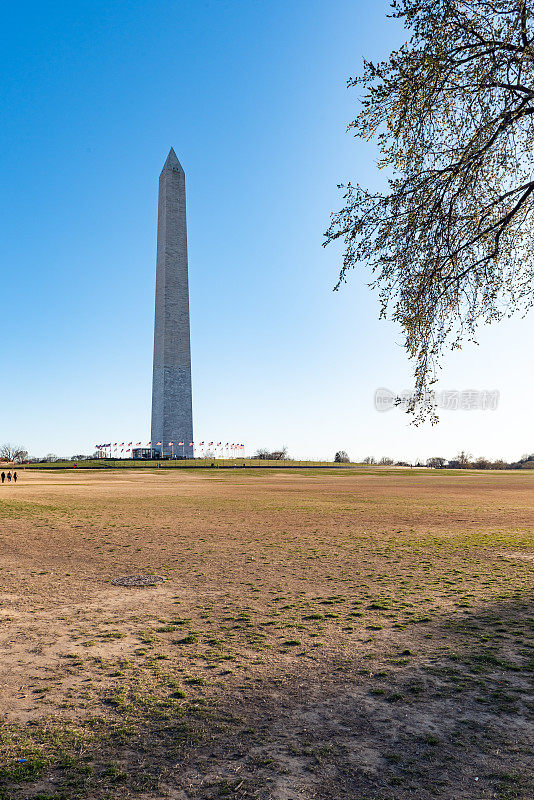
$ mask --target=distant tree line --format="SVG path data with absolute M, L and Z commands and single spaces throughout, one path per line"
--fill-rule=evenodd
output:
M 93 460 L 99 458 L 99 454 L 95 452 L 91 455 L 87 454 L 76 454 L 69 457 L 65 456 L 59 456 L 53 453 L 49 453 L 43 457 L 39 458 L 32 458 L 28 460 L 28 463 L 53 463 L 69 461 L 76 462 L 80 461 Z
M 6 443 L 0 446 L 0 460 L 15 463 L 21 463 L 28 459 L 28 452 L 22 445 L 13 445 L 9 443 Z
M 517 461 L 513 462 L 509 462 L 499 459 L 495 461 L 491 461 L 482 456 L 475 458 L 470 454 L 462 450 L 454 459 L 448 461 L 444 458 L 440 457 L 432 457 L 427 460 L 426 465 L 431 468 L 440 469 L 497 469 L 501 470 L 512 469 L 534 469 L 534 454 L 525 454 Z
M 405 461 L 395 461 L 388 457 L 383 457 L 378 460 L 371 456 L 365 457 L 361 462 L 367 465 L 396 466 L 401 467 L 426 467 L 436 469 L 497 469 L 501 470 L 512 469 L 534 469 L 534 454 L 525 454 L 518 461 L 508 462 L 502 459 L 492 461 L 481 456 L 476 458 L 462 449 L 454 459 L 449 460 L 440 456 L 428 458 L 426 462 L 416 461 L 412 463 Z
M 481 456 L 476 458 L 462 449 L 454 459 L 448 460 L 440 455 L 429 458 L 425 462 L 417 461 L 413 463 L 406 461 L 397 461 L 385 455 L 378 459 L 372 456 L 366 456 L 360 463 L 367 465 L 406 467 L 426 467 L 434 469 L 496 469 L 501 470 L 534 469 L 534 453 L 523 455 L 518 461 L 508 462 L 502 459 L 492 461 Z M 39 458 L 30 458 L 25 447 L 6 443 L 0 446 L 0 461 L 12 463 L 51 463 L 71 461 L 78 462 L 96 459 L 100 457 L 99 453 L 87 454 L 76 454 L 69 457 L 61 457 L 49 452 L 46 456 Z M 265 448 L 258 449 L 251 458 L 260 460 L 287 461 L 294 460 L 288 455 L 287 446 L 279 450 L 272 450 Z M 343 464 L 351 464 L 351 460 L 346 450 L 338 450 L 334 457 L 334 463 Z M 205 457 L 215 457 L 215 455 L 205 454 Z
M 35 457 L 30 457 L 26 448 L 20 445 L 14 445 L 6 443 L 0 446 L 0 461 L 12 463 L 27 463 L 31 464 L 40 463 L 52 463 L 70 461 L 74 462 L 95 459 L 100 457 L 96 452 L 90 455 L 86 454 L 76 454 L 69 457 L 62 457 L 55 454 L 51 453 L 39 458 Z
M 253 456 L 254 459 L 263 460 L 293 460 L 288 456 L 287 447 L 284 446 L 282 449 L 272 451 L 265 448 L 258 448 Z
M 403 466 L 406 464 L 399 462 L 395 462 L 392 458 L 385 456 L 382 457 L 378 460 L 371 456 L 367 456 L 363 459 L 363 463 L 367 465 L 373 465 L 390 466 L 394 465 L 399 466 Z

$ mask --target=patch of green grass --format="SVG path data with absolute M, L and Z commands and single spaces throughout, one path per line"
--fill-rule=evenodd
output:
M 189 632 L 186 636 L 179 640 L 175 640 L 175 644 L 181 645 L 197 643 L 199 639 L 198 633 L 194 632 Z

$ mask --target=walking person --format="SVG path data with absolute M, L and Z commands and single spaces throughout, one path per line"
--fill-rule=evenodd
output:
M 2 471 L 1 476 L 0 475 L 2 484 L 5 482 L 6 475 L 4 471 Z
M 13 473 L 13 480 L 15 484 L 17 481 L 17 473 L 15 470 Z
M 11 481 L 12 476 L 10 471 L 8 471 L 7 476 L 8 483 L 12 482 Z

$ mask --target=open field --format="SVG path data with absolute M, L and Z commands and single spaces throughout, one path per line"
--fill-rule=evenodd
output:
M 176 459 L 150 460 L 126 458 L 122 459 L 93 459 L 74 462 L 70 460 L 61 460 L 49 463 L 34 463 L 26 465 L 26 469 L 49 470 L 58 470 L 73 469 L 76 462 L 77 468 L 90 469 L 144 469 L 151 468 L 174 469 L 194 469 L 229 468 L 239 467 L 244 468 L 274 468 L 278 469 L 297 468 L 327 468 L 344 469 L 362 465 L 357 463 L 347 464 L 335 464 L 331 461 L 270 460 L 249 458 L 221 458 L 214 456 L 210 458 L 199 457 L 192 459 Z
M 285 800 L 525 799 L 533 796 L 532 669 L 534 665 L 532 597 L 533 576 L 534 474 L 513 472 L 493 473 L 358 469 L 341 471 L 203 471 L 145 470 L 54 472 L 21 470 L 18 485 L 0 486 L 0 702 L 1 708 L 0 799 L 52 800 L 250 798 Z M 129 588 L 111 583 L 117 577 L 142 574 L 162 576 L 165 581 L 153 587 Z

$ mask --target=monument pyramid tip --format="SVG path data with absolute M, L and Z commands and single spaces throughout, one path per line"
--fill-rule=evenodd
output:
M 167 170 L 178 171 L 183 172 L 183 169 L 179 161 L 173 148 L 171 147 L 167 158 L 165 163 L 163 167 L 163 171 Z

